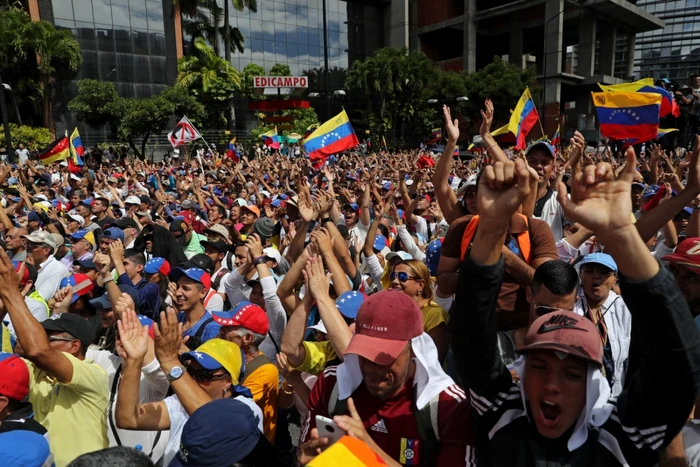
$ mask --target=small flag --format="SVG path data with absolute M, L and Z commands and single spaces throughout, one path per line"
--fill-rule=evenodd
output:
M 74 164 L 80 166 L 84 165 L 83 161 L 84 149 L 80 135 L 77 126 L 71 135 L 70 140 L 70 151 L 72 156 L 72 160 Z
M 511 116 L 508 128 L 516 137 L 516 141 L 515 150 L 526 149 L 526 137 L 539 118 L 534 102 L 530 93 L 529 88 L 526 87 Z
M 388 148 L 386 141 L 385 136 L 382 136 L 382 142 L 385 149 L 389 149 Z
M 659 125 L 659 110 L 663 96 L 656 93 L 624 92 L 593 92 L 592 97 L 600 125 L 601 134 L 605 137 L 618 140 L 635 139 L 642 141 L 656 139 Z
M 280 149 L 280 142 L 276 126 L 274 129 L 267 132 L 261 135 L 263 140 L 263 144 L 274 149 Z
M 664 117 L 671 114 L 675 117 L 680 117 L 680 110 L 671 93 L 659 86 L 655 86 L 653 78 L 646 78 L 632 83 L 623 83 L 615 85 L 604 85 L 598 84 L 602 91 L 607 92 L 630 92 L 653 93 L 660 94 L 662 98 L 660 109 L 660 117 Z
M 442 137 L 442 131 L 440 128 L 436 128 L 431 131 L 431 136 L 427 144 L 431 144 L 439 141 Z
M 456 157 L 460 155 L 459 147 L 456 146 L 453 152 L 453 157 Z
M 352 148 L 358 145 L 359 141 L 355 134 L 354 130 L 344 109 L 342 112 L 320 126 L 307 138 L 304 141 L 304 149 L 314 166 L 319 169 L 330 155 L 338 153 Z
M 561 142 L 560 131 L 560 125 L 558 125 L 557 129 L 551 141 L 551 144 L 555 149 L 558 148 Z
M 234 162 L 238 162 L 240 161 L 240 157 L 235 148 L 236 137 L 233 138 L 233 139 L 229 141 L 227 151 L 227 157 L 230 159 L 234 160 Z
M 69 141 L 68 137 L 62 137 L 53 142 L 38 155 L 39 160 L 44 166 L 58 161 L 64 160 L 69 158 L 70 154 Z
M 175 147 L 194 141 L 197 139 L 201 138 L 201 135 L 187 117 L 185 115 L 176 126 L 174 130 L 168 134 L 168 138 L 174 148 Z

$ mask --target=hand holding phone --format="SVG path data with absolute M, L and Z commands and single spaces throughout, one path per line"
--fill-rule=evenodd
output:
M 347 433 L 338 427 L 338 426 L 332 419 L 318 415 L 315 417 L 317 430 L 318 430 L 319 438 L 325 437 L 329 439 L 331 445 L 334 443 L 347 434 Z

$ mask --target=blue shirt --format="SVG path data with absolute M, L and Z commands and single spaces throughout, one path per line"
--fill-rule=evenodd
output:
M 205 311 L 204 315 L 191 327 L 183 332 L 183 337 L 190 336 L 191 339 L 196 335 L 199 329 L 204 322 L 209 321 L 201 335 L 201 342 L 203 343 L 211 339 L 218 337 L 219 333 L 220 325 L 214 321 L 209 319 L 213 318 L 209 312 Z M 185 312 L 177 313 L 178 322 L 185 322 Z
M 157 284 L 149 282 L 142 278 L 136 285 L 133 284 L 126 273 L 124 273 L 118 277 L 117 282 L 118 285 L 124 285 L 132 287 L 135 291 L 139 298 L 139 303 L 135 304 L 138 308 L 138 313 L 155 320 L 159 316 L 160 310 L 160 305 L 161 301 L 159 288 Z

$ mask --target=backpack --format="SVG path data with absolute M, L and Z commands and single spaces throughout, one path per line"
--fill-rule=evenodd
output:
M 420 465 L 424 467 L 434 466 L 440 446 L 440 441 L 438 435 L 438 408 L 439 394 L 434 397 L 426 406 L 418 410 L 414 403 L 418 395 L 414 393 L 414 402 L 412 402 L 417 424 L 418 431 L 423 448 Z M 336 415 L 345 415 L 347 412 L 347 399 L 340 400 L 338 397 L 338 384 L 336 380 L 328 404 L 328 411 L 330 418 Z
M 196 350 L 202 343 L 202 336 L 204 332 L 206 327 L 209 323 L 213 321 L 213 317 L 209 317 L 203 322 L 197 330 L 194 336 L 193 336 L 187 341 L 186 346 L 191 350 Z

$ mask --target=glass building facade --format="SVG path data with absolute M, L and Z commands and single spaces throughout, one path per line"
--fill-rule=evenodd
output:
M 641 0 L 636 4 L 665 21 L 665 28 L 637 35 L 635 53 L 635 76 L 640 77 L 667 78 L 684 84 L 691 74 L 700 72 L 700 0 L 682 0 L 676 1 L 654 0 Z

